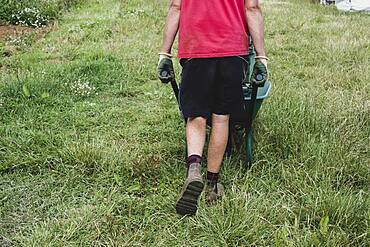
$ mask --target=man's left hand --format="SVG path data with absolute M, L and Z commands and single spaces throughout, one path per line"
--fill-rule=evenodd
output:
M 162 83 L 167 83 L 175 79 L 175 77 L 173 65 L 171 58 L 171 57 L 164 55 L 160 55 L 160 56 L 157 69 L 158 73 L 158 76 Z

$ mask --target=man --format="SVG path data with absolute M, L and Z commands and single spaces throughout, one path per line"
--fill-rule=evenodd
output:
M 211 130 L 207 158 L 207 202 L 212 204 L 218 200 L 224 192 L 224 188 L 219 182 L 219 174 L 228 138 L 229 118 L 231 114 L 243 108 L 242 82 L 245 78 L 245 72 L 248 65 L 245 57 L 248 53 L 248 31 L 251 36 L 257 54 L 252 76 L 258 74 L 263 76 L 262 81 L 267 80 L 267 58 L 265 53 L 264 44 L 263 18 L 258 0 L 171 0 L 170 6 L 164 30 L 163 44 L 159 55 L 158 74 L 159 78 L 163 83 L 167 83 L 175 78 L 173 67 L 171 49 L 176 35 L 179 30 L 179 40 L 178 57 L 183 68 L 180 89 L 180 106 L 183 116 L 187 120 L 186 129 L 186 138 L 188 155 L 187 162 L 187 177 L 176 205 L 176 212 L 182 215 L 192 215 L 196 213 L 198 200 L 204 186 L 201 171 L 201 164 L 206 135 L 206 123 L 209 118 L 211 122 Z

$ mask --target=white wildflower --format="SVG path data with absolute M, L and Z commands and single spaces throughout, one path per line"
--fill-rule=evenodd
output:
M 89 96 L 94 93 L 95 93 L 96 88 L 88 81 L 83 81 L 80 79 L 78 79 L 70 84 L 70 89 L 75 95 L 85 97 Z
M 22 10 L 21 10 L 14 14 L 12 14 L 12 18 L 13 20 L 16 24 L 20 24 L 32 26 L 36 28 L 42 27 L 42 26 L 46 25 L 47 21 L 48 21 L 46 17 L 42 16 L 42 15 L 38 9 L 34 8 L 26 8 Z

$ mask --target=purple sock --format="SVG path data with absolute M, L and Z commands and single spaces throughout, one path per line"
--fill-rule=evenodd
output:
M 186 168 L 187 166 L 187 177 L 189 174 L 189 168 L 191 164 L 197 163 L 201 164 L 202 160 L 202 157 L 198 155 L 194 154 L 192 155 L 190 155 L 187 159 Z
M 219 177 L 219 173 L 215 173 L 208 171 L 207 172 L 207 183 L 210 185 L 214 185 L 218 183 Z
M 199 163 L 199 165 L 202 161 L 202 157 L 198 155 L 194 154 L 192 155 L 190 155 L 187 159 L 187 166 L 188 168 L 191 164 L 195 163 Z

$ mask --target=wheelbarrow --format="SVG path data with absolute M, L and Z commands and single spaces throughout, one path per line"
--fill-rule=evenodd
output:
M 248 58 L 247 60 L 249 64 L 246 75 L 246 80 L 242 84 L 244 100 L 244 108 L 241 114 L 232 115 L 230 116 L 228 142 L 225 152 L 227 156 L 231 155 L 235 146 L 235 140 L 241 137 L 245 138 L 246 161 L 245 163 L 247 168 L 251 167 L 253 159 L 253 122 L 256 117 L 258 112 L 261 107 L 263 100 L 267 98 L 271 90 L 272 86 L 270 81 L 266 81 L 263 86 L 257 86 L 258 78 L 252 78 L 251 77 L 255 59 L 255 53 L 253 45 L 250 40 L 249 48 L 250 47 Z M 178 103 L 179 103 L 179 89 L 176 80 L 172 80 L 171 83 L 172 89 Z M 208 119 L 207 121 L 208 125 L 210 122 Z
M 243 85 L 244 105 L 244 115 L 231 115 L 229 124 L 229 128 L 228 143 L 226 149 L 226 155 L 229 156 L 231 155 L 235 146 L 241 143 L 236 143 L 236 140 L 244 136 L 245 140 L 246 161 L 245 163 L 247 168 L 251 167 L 253 159 L 253 141 L 254 143 L 253 134 L 253 122 L 256 117 L 258 112 L 261 107 L 263 100 L 268 97 L 272 86 L 270 81 L 266 81 L 263 87 L 259 87 L 252 84 L 254 83 Z

